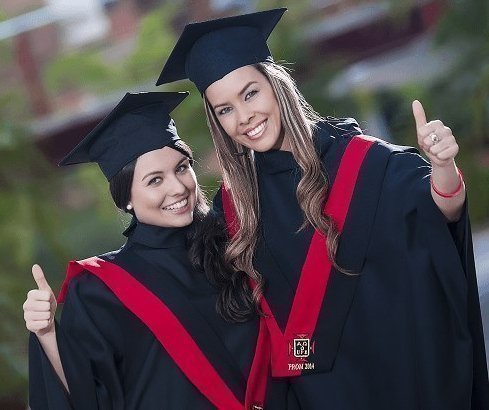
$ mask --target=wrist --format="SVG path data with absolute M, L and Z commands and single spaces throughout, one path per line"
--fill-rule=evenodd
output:
M 429 161 L 431 162 L 431 167 L 433 171 L 433 173 L 440 172 L 449 172 L 453 170 L 458 170 L 454 157 L 446 162 L 442 163 L 433 161 Z
M 47 340 L 51 339 L 56 338 L 56 333 L 54 324 L 48 329 L 44 329 L 35 333 L 37 337 L 40 341 Z
M 449 199 L 458 196 L 463 190 L 465 185 L 462 172 L 455 165 L 455 170 L 457 174 L 458 179 L 458 183 L 454 189 L 450 191 L 446 191 L 441 189 L 435 185 L 433 178 L 433 174 L 430 175 L 430 183 L 431 187 L 435 194 L 443 198 Z

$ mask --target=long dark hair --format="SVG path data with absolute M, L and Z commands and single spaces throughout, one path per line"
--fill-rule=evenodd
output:
M 191 261 L 194 266 L 204 271 L 209 282 L 220 291 L 216 305 L 217 312 L 228 322 L 245 322 L 258 313 L 247 279 L 247 274 L 243 271 L 235 270 L 225 258 L 225 252 L 229 239 L 225 222 L 222 217 L 213 211 L 209 211 L 203 219 L 199 220 L 195 217 L 188 238 L 190 242 L 189 255 Z
M 197 195 L 193 221 L 188 231 L 187 235 L 189 258 L 195 268 L 204 272 L 209 282 L 216 287 L 219 293 L 216 303 L 216 311 L 228 322 L 243 322 L 249 320 L 256 312 L 250 290 L 245 279 L 246 275 L 243 271 L 234 271 L 224 257 L 228 239 L 226 227 L 224 221 L 209 209 L 208 201 L 201 188 L 197 183 Z M 116 206 L 122 211 L 135 216 L 133 209 L 127 211 L 126 207 L 131 198 L 131 189 L 137 158 L 129 163 L 110 180 L 109 185 L 111 195 Z M 188 157 L 192 164 L 193 160 L 191 149 L 182 141 L 178 141 L 178 150 Z

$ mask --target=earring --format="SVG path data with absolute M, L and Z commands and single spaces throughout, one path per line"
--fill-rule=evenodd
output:
M 133 206 L 130 204 L 129 203 L 126 207 L 126 208 L 128 211 L 132 210 Z

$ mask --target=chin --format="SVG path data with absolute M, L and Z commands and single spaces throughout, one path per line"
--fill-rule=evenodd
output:
M 257 152 L 266 152 L 272 150 L 278 150 L 281 148 L 283 141 L 279 136 L 264 136 L 256 141 L 243 141 L 247 144 L 241 144 L 246 146 L 250 149 Z
M 276 144 L 274 140 L 273 142 L 267 141 L 261 141 L 254 144 L 250 144 L 248 147 L 254 151 L 259 152 L 266 152 L 276 148 L 275 147 Z
M 177 227 L 184 227 L 190 225 L 193 221 L 193 214 L 189 214 L 185 215 L 181 215 L 175 218 L 172 222 L 172 226 Z
M 155 221 L 141 222 L 165 228 L 181 228 L 190 225 L 193 221 L 193 213 L 188 215 L 174 215 L 170 217 L 166 217 Z

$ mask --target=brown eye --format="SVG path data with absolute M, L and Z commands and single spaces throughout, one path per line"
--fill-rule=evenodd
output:
M 189 164 L 182 164 L 178 166 L 176 170 L 177 173 L 183 173 L 189 168 Z
M 148 183 L 148 185 L 155 185 L 162 181 L 162 178 L 158 176 L 159 177 L 155 177 L 151 179 Z

